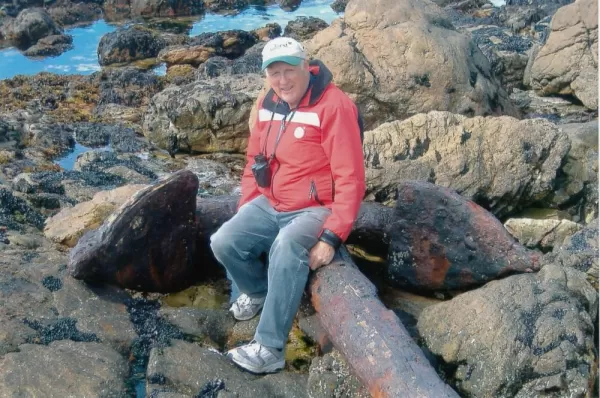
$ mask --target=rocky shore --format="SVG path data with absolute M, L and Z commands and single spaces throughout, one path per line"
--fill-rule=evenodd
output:
M 327 340 L 307 296 L 295 322 L 288 348 L 285 372 L 257 377 L 234 367 L 220 353 L 252 338 L 257 320 L 235 323 L 227 311 L 229 286 L 206 244 L 207 233 L 224 220 L 205 221 L 198 210 L 207 205 L 226 216 L 236 198 L 255 101 L 264 90 L 260 54 L 267 39 L 283 34 L 302 40 L 311 56 L 324 62 L 333 73 L 335 82 L 355 100 L 365 119 L 364 150 L 368 190 L 362 212 L 347 245 L 360 270 L 377 286 L 379 298 L 400 319 L 445 383 L 463 397 L 598 397 L 598 104 L 597 3 L 590 0 L 510 0 L 499 8 L 483 0 L 386 0 L 334 2 L 330 6 L 343 15 L 330 24 L 313 17 L 298 18 L 283 28 L 275 23 L 250 31 L 234 30 L 188 35 L 194 17 L 208 12 L 235 13 L 257 4 L 253 1 L 187 0 L 166 3 L 143 0 L 71 1 L 0 1 L 0 46 L 15 46 L 29 57 L 61 54 L 73 44 L 65 29 L 101 18 L 123 24 L 101 39 L 97 52 L 101 70 L 88 76 L 39 73 L 0 81 L 0 395 L 131 397 L 371 397 L 346 359 Z M 168 215 L 171 205 L 195 213 L 203 228 L 178 232 L 194 237 L 194 254 L 186 262 L 194 271 L 169 280 L 169 287 L 144 284 L 120 262 L 108 262 L 96 273 L 74 278 L 73 249 L 86 233 L 104 227 L 177 170 L 189 170 L 198 182 L 170 193 L 175 196 L 154 213 Z M 286 11 L 302 7 L 300 0 L 273 2 Z M 181 237 L 159 222 L 154 227 L 176 241 Z M 152 71 L 157 64 L 167 67 L 164 77 Z M 70 155 L 73 166 L 59 166 Z

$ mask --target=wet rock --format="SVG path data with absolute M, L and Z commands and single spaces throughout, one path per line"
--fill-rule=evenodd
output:
M 454 190 L 481 205 L 499 217 L 503 217 L 531 203 L 540 201 L 552 194 L 558 171 L 569 147 L 568 137 L 553 124 L 541 119 L 519 120 L 508 117 L 467 118 L 445 112 L 432 112 L 418 115 L 404 121 L 385 124 L 372 131 L 365 132 L 364 147 L 368 192 L 381 202 L 393 201 L 396 186 L 400 181 L 413 180 L 428 181 Z
M 201 0 L 180 0 L 166 3 L 159 0 L 131 0 L 131 13 L 132 17 L 140 16 L 143 17 L 170 17 L 187 16 L 201 14 L 204 10 L 204 2 Z
M 188 286 L 197 279 L 199 271 L 194 260 L 196 252 L 196 226 L 195 221 L 196 193 L 198 189 L 198 180 L 190 171 L 180 171 L 165 180 L 140 191 L 107 220 L 99 229 L 85 233 L 70 253 L 69 264 L 69 271 L 72 276 L 81 280 L 102 282 L 142 291 L 175 291 Z M 168 228 L 156 228 L 157 219 L 160 224 L 173 226 Z
M 38 123 L 33 123 L 26 126 L 25 131 L 26 136 L 24 143 L 29 146 L 33 146 L 41 148 L 49 157 L 61 155 L 70 150 L 75 146 L 75 142 L 71 126 L 63 124 L 53 124 L 42 120 Z
M 347 4 L 349 0 L 336 0 L 331 4 L 331 8 L 337 13 L 342 13 L 345 11 Z
M 150 381 L 165 380 L 162 384 L 170 387 L 171 392 L 190 395 L 196 395 L 209 384 L 213 385 L 216 379 L 221 380 L 224 385 L 219 395 L 224 393 L 242 398 L 277 396 L 283 396 L 292 398 L 301 397 L 306 397 L 306 375 L 287 373 L 284 372 L 260 377 L 254 376 L 237 368 L 221 354 L 211 349 L 194 344 L 181 341 L 172 341 L 171 346 L 158 350 L 152 350 L 149 361 L 147 376 L 147 394 L 154 389 L 160 390 L 161 385 L 151 384 Z
M 129 63 L 133 61 L 151 58 L 155 58 L 159 53 L 167 44 L 165 40 L 156 33 L 139 26 L 135 25 L 131 27 L 121 28 L 102 37 L 98 46 L 98 60 L 100 65 L 105 66 L 115 64 Z
M 312 38 L 315 34 L 329 26 L 329 24 L 323 20 L 315 17 L 310 17 L 300 16 L 288 23 L 284 31 L 284 36 L 293 38 L 299 41 L 304 41 Z
M 0 359 L 0 365 L 4 371 L 0 374 L 0 390 L 11 396 L 21 394 L 24 390 L 35 396 L 47 396 L 50 391 L 52 396 L 118 396 L 124 389 L 124 382 L 128 369 L 125 359 L 114 350 L 98 343 L 86 343 L 67 341 L 58 341 L 46 346 L 28 344 L 19 346 L 20 351 L 16 353 L 9 353 Z
M 598 110 L 598 92 L 596 88 L 598 84 L 597 70 L 598 66 L 597 44 L 598 40 L 598 6 L 596 1 L 590 0 L 578 0 L 574 3 L 563 7 L 556 12 L 552 19 L 551 31 L 547 41 L 536 56 L 531 69 L 531 85 L 539 95 L 571 95 L 577 98 L 587 108 L 591 110 Z
M 277 0 L 277 2 L 282 10 L 290 12 L 290 11 L 294 11 L 300 7 L 302 0 Z
M 581 105 L 574 104 L 570 101 L 564 98 L 556 96 L 539 96 L 532 90 L 523 91 L 513 87 L 513 91 L 510 97 L 515 104 L 522 112 L 525 118 L 544 118 L 554 123 L 560 124 L 567 123 L 580 123 L 587 122 L 594 117 L 594 112 L 592 112 Z
M 514 87 L 522 88 L 523 83 L 524 72 L 529 59 L 528 53 L 532 45 L 532 41 L 530 38 L 514 34 L 507 29 L 487 25 L 469 29 L 474 41 L 489 60 L 491 69 L 494 74 L 499 77 L 505 89 L 510 93 Z
M 192 336 L 199 341 L 204 341 L 204 344 L 211 343 L 216 347 L 222 349 L 227 341 L 228 335 L 235 322 L 231 315 L 227 309 L 218 310 L 214 309 L 190 308 L 174 308 L 164 307 L 159 310 L 159 315 L 172 324 L 181 330 L 184 334 Z
M 367 398 L 372 395 L 365 389 L 357 378 L 352 373 L 346 361 L 341 354 L 336 349 L 331 352 L 321 357 L 314 358 L 310 367 L 307 388 L 308 395 L 313 398 Z
M 268 41 L 272 39 L 280 36 L 282 32 L 281 26 L 277 23 L 269 23 L 264 27 L 253 30 L 251 33 L 256 36 L 259 41 Z
M 521 246 L 510 236 L 501 223 L 485 210 L 451 190 L 423 182 L 405 182 L 399 186 L 395 212 L 396 218 L 389 230 L 389 244 L 387 278 L 392 286 L 423 290 L 459 290 L 482 284 L 515 272 L 533 272 L 540 268 L 540 255 Z
M 116 177 L 120 177 L 121 180 L 130 184 L 135 184 L 139 183 L 144 184 L 151 182 L 157 178 L 156 172 L 146 167 L 145 162 L 138 156 L 126 154 L 120 155 L 113 152 L 99 151 L 87 152 L 79 156 L 74 166 L 74 170 L 78 171 L 87 172 L 104 173 Z
M 263 85 L 263 78 L 259 75 L 250 74 L 235 79 L 225 76 L 189 84 L 181 87 L 171 86 L 153 97 L 144 116 L 144 134 L 151 142 L 173 154 L 180 148 L 185 151 L 216 152 L 222 151 L 231 152 L 244 152 L 248 136 L 248 121 L 251 109 Z
M 567 239 L 563 245 L 559 246 L 555 246 L 553 251 L 545 255 L 542 261 L 545 264 L 555 263 L 565 267 L 573 268 L 586 273 L 588 281 L 598 290 L 599 249 L 598 232 L 598 219 L 591 221 L 587 227 L 577 232 Z
M 258 43 L 252 47 L 242 56 L 233 60 L 230 60 L 224 57 L 212 57 L 198 67 L 196 74 L 196 80 L 205 80 L 223 75 L 234 75 L 257 74 L 262 74 L 261 65 L 262 67 L 262 57 L 261 53 L 265 43 Z
M 557 206 L 569 211 L 578 222 L 587 223 L 598 216 L 598 121 L 585 123 L 565 124 L 560 126 L 570 139 L 571 147 L 561 170 L 561 177 L 557 185 L 552 202 Z
M 73 126 L 75 137 L 80 144 L 90 147 L 100 147 L 109 146 L 114 151 L 121 153 L 130 153 L 139 152 L 148 148 L 148 143 L 138 137 L 133 129 L 120 125 L 112 125 L 97 123 L 81 123 Z
M 55 277 L 60 274 L 61 267 L 67 262 L 64 254 L 45 244 L 33 250 L 25 249 L 21 246 L 13 246 L 12 242 L 6 245 L 0 244 L 0 357 L 9 352 L 17 351 L 20 345 L 39 337 L 38 332 L 26 324 L 24 320 L 36 320 L 40 322 L 49 322 L 57 318 L 51 291 L 44 284 L 48 277 Z M 11 232 L 11 238 L 18 242 L 20 236 Z
M 28 48 L 23 54 L 30 57 L 57 56 L 72 48 L 72 36 L 68 35 L 53 35 L 42 38 L 33 46 Z
M 60 26 L 66 26 L 79 24 L 87 22 L 91 22 L 101 18 L 102 14 L 101 1 L 94 2 L 76 2 L 78 3 L 68 2 L 66 6 L 58 6 L 49 8 L 48 12 L 52 19 Z
M 198 36 L 193 37 L 188 45 L 184 46 L 169 47 L 162 51 L 158 57 L 160 61 L 164 62 L 169 66 L 174 65 L 189 64 L 196 67 L 205 62 L 211 57 L 216 56 L 221 56 L 230 59 L 236 58 L 244 54 L 245 50 L 256 44 L 257 38 L 252 34 L 248 32 L 240 30 L 231 30 L 212 33 L 204 33 Z
M 594 324 L 598 309 L 598 295 L 585 279 L 585 275 L 579 271 L 555 265 L 547 265 L 539 273 L 511 276 L 499 281 L 494 281 L 479 289 L 462 294 L 447 302 L 426 308 L 422 313 L 418 322 L 419 331 L 429 349 L 444 360 L 449 371 L 448 377 L 454 380 L 459 391 L 465 395 L 504 397 L 525 397 L 551 395 L 563 396 L 590 395 L 595 371 Z
M 44 9 L 40 8 L 30 8 L 22 11 L 17 16 L 5 30 L 5 39 L 11 42 L 16 46 L 20 48 L 25 49 L 36 43 L 41 38 L 52 35 L 61 35 L 61 29 L 55 23 Z
M 530 30 L 532 26 L 543 19 L 551 17 L 562 6 L 572 3 L 574 0 L 507 0 L 505 5 L 501 7 L 494 15 L 494 19 L 502 25 L 507 27 L 514 32 L 519 32 L 525 34 L 531 34 Z
M 549 220 L 547 219 L 541 220 L 525 218 L 510 218 L 504 224 L 507 230 L 518 242 L 527 247 L 532 248 L 537 248 L 547 252 L 556 246 L 561 246 L 567 238 L 582 228 L 582 226 L 574 222 L 567 220 Z
M 71 278 L 66 278 L 63 287 L 54 293 L 54 302 L 60 316 L 77 319 L 77 329 L 83 333 L 93 334 L 98 337 L 101 342 L 110 346 L 123 355 L 127 354 L 133 341 L 137 337 L 130 319 L 125 303 L 129 296 L 120 289 L 108 287 L 91 286 Z
M 44 218 L 42 215 L 32 208 L 22 199 L 13 195 L 13 194 L 10 190 L 0 186 L 0 225 L 4 226 L 10 229 L 18 231 L 23 231 L 26 226 L 31 226 L 39 229 L 43 228 Z
M 131 67 L 117 68 L 104 70 L 98 73 L 99 83 L 99 96 L 97 106 L 95 110 L 97 113 L 101 112 L 100 108 L 113 104 L 118 105 L 123 107 L 117 113 L 110 115 L 116 109 L 110 106 L 106 111 L 105 119 L 115 119 L 115 123 L 122 123 L 127 120 L 139 122 L 142 111 L 138 107 L 144 107 L 152 97 L 163 89 L 164 84 L 155 74 L 150 71 L 143 71 L 139 69 Z
M 246 8 L 250 4 L 250 0 L 204 0 L 205 7 L 207 11 L 213 12 L 228 11 L 240 11 Z
M 93 199 L 79 204 L 71 208 L 65 208 L 60 212 L 46 220 L 44 231 L 46 237 L 54 242 L 65 245 L 73 248 L 81 236 L 86 232 L 100 227 L 103 222 L 117 209 L 137 192 L 147 186 L 143 185 L 127 185 L 110 191 L 102 191 L 95 194 Z
M 434 4 L 408 0 L 378 0 L 369 2 L 350 1 L 343 19 L 338 20 L 306 42 L 305 46 L 312 57 L 321 60 L 331 70 L 337 85 L 354 99 L 361 111 L 367 130 L 388 121 L 405 119 L 417 113 L 438 110 L 473 116 L 478 115 L 498 114 L 517 115 L 499 81 L 490 72 L 489 63 L 473 41 L 466 35 L 455 30 L 444 12 Z M 386 37 L 386 45 L 381 45 L 381 37 Z

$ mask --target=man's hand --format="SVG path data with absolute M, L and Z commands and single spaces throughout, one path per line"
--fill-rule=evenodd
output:
M 319 241 L 314 245 L 309 254 L 309 266 L 313 271 L 316 270 L 322 266 L 329 264 L 332 260 L 335 253 L 335 249 L 327 243 Z

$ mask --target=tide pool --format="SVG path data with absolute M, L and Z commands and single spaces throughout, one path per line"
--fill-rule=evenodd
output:
M 85 26 L 68 29 L 64 32 L 73 36 L 73 49 L 66 52 L 56 57 L 49 57 L 37 59 L 28 58 L 15 48 L 0 50 L 0 79 L 7 79 L 19 74 L 30 75 L 45 71 L 60 74 L 90 74 L 101 69 L 97 57 L 97 48 L 102 36 L 117 29 L 117 25 L 107 23 L 103 19 Z M 288 22 L 300 16 L 311 16 L 320 18 L 329 23 L 340 16 L 331 9 L 332 0 L 305 0 L 297 10 L 290 12 L 283 11 L 277 4 L 265 7 L 252 6 L 235 15 L 207 14 L 198 17 L 190 32 L 190 36 L 195 36 L 207 32 L 214 32 L 234 29 L 251 30 L 264 26 L 268 23 L 278 22 L 284 30 Z M 159 68 L 157 74 L 165 73 Z

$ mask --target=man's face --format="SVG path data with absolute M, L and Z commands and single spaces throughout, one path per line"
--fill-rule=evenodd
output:
M 268 66 L 266 70 L 267 81 L 276 94 L 286 102 L 293 108 L 297 107 L 308 86 L 310 75 L 308 68 L 308 63 L 305 61 L 298 66 L 294 66 L 283 62 L 276 62 Z

